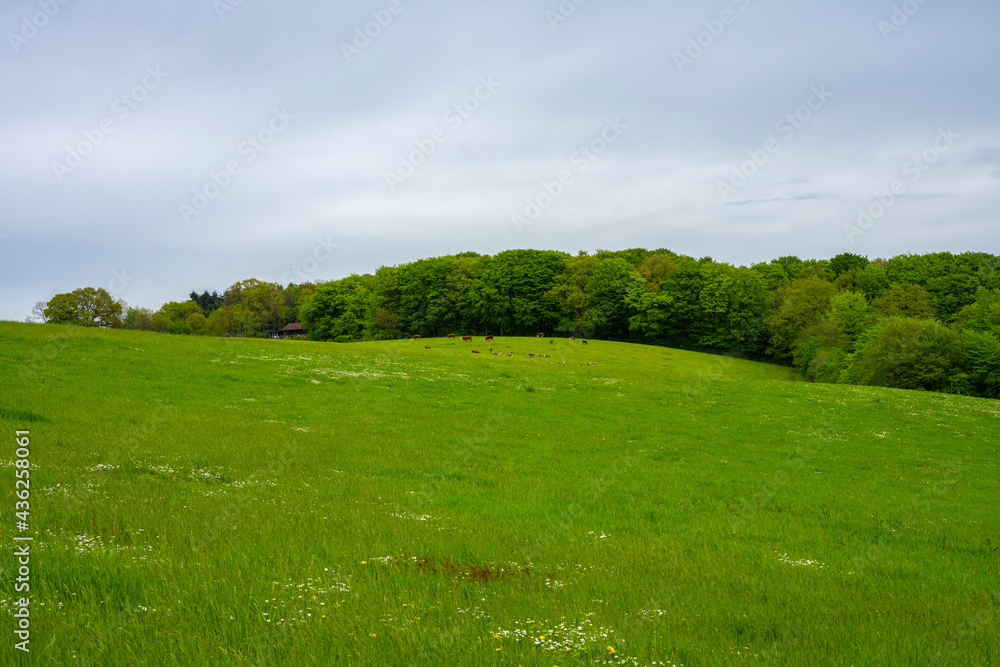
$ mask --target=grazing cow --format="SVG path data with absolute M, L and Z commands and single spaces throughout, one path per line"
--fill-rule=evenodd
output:
M 541 332 L 536 334 L 536 337 L 540 338 L 544 338 L 545 336 L 544 332 Z
M 432 348 L 428 345 L 425 345 L 425 349 L 430 349 Z
M 586 340 L 582 340 L 582 342 L 585 346 L 586 345 L 588 344 Z
M 483 340 L 488 341 L 492 341 L 494 340 L 494 336 L 492 335 L 486 335 L 485 339 Z
M 464 341 L 473 341 L 472 336 L 463 336 L 462 339 Z
M 554 340 L 550 340 L 550 344 L 553 344 L 554 342 Z
M 479 354 L 481 353 L 477 350 L 474 349 L 470 351 L 474 354 Z
M 413 335 L 412 338 L 412 340 L 417 340 L 421 339 L 421 336 L 419 335 Z
M 455 338 L 455 334 L 454 333 L 450 333 L 445 337 L 448 339 L 453 339 Z
M 572 338 L 571 336 L 571 341 L 575 341 L 574 342 L 577 340 L 575 336 L 573 336 Z

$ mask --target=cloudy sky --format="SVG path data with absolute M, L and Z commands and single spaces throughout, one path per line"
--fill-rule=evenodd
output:
M 104 287 L 129 303 L 150 308 L 251 277 L 284 283 L 337 278 L 425 257 L 470 250 L 486 253 L 525 247 L 570 251 L 648 246 L 744 265 L 780 256 L 829 257 L 847 250 L 872 257 L 945 250 L 1000 252 L 1000 7 L 995 0 L 713 0 L 709 2 L 562 0 L 465 2 L 393 0 L 336 3 L 259 0 L 7 0 L 0 10 L 3 94 L 0 100 L 0 319 L 23 319 L 36 301 L 82 286 Z

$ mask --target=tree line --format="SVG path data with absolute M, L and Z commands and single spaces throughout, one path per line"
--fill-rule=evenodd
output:
M 1000 398 L 1000 257 L 984 253 L 902 255 L 886 260 L 845 253 L 828 260 L 784 257 L 746 267 L 677 254 L 667 249 L 630 249 L 572 254 L 543 250 L 509 250 L 490 256 L 471 252 L 419 260 L 329 282 L 282 285 L 250 279 L 230 286 L 223 294 L 192 292 L 187 301 L 166 303 L 156 312 L 113 301 L 105 291 L 89 288 L 55 296 L 43 309 L 45 320 L 92 326 L 117 326 L 174 333 L 225 336 L 263 336 L 291 322 L 302 321 L 313 340 L 344 342 L 467 333 L 520 336 L 538 333 L 632 342 L 719 353 L 794 366 L 810 380 L 919 389 Z

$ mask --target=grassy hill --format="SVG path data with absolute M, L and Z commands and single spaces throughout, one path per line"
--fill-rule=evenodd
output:
M 789 369 L 656 347 L 499 337 L 494 343 L 432 340 L 340 345 L 290 341 L 216 339 L 0 322 L 0 416 L 7 516 L 0 528 L 8 546 L 15 535 L 32 535 L 32 653 L 17 657 L 28 664 L 372 664 L 413 665 L 740 664 L 1000 664 L 998 402 L 957 396 L 799 382 Z M 15 430 L 31 430 L 31 506 L 28 532 L 17 532 L 14 514 Z M 17 563 L 7 550 L 0 579 L 0 608 L 12 616 Z M 10 633 L 3 654 L 14 655 Z

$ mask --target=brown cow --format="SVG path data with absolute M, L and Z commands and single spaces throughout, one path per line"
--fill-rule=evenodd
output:
M 419 335 L 413 335 L 412 338 L 412 340 L 417 340 L 421 339 L 421 336 Z
M 536 337 L 540 338 L 544 338 L 545 336 L 544 332 L 541 332 L 536 334 Z
M 477 350 L 474 349 L 470 351 L 474 354 L 479 354 L 481 353 Z
M 462 336 L 462 340 L 465 341 L 473 341 L 472 336 Z
M 487 341 L 492 341 L 494 340 L 494 336 L 492 335 L 487 335 L 484 340 Z
M 453 333 L 451 333 L 446 336 L 447 339 L 453 339 L 455 338 L 455 334 Z
M 575 336 L 573 336 L 572 338 L 571 336 L 571 341 L 575 341 L 577 340 Z
M 585 346 L 586 345 L 588 344 L 586 340 L 582 340 L 582 342 Z
M 550 340 L 550 344 L 553 344 L 554 342 L 554 340 Z
M 431 347 L 427 345 L 425 345 L 425 349 L 431 349 Z

